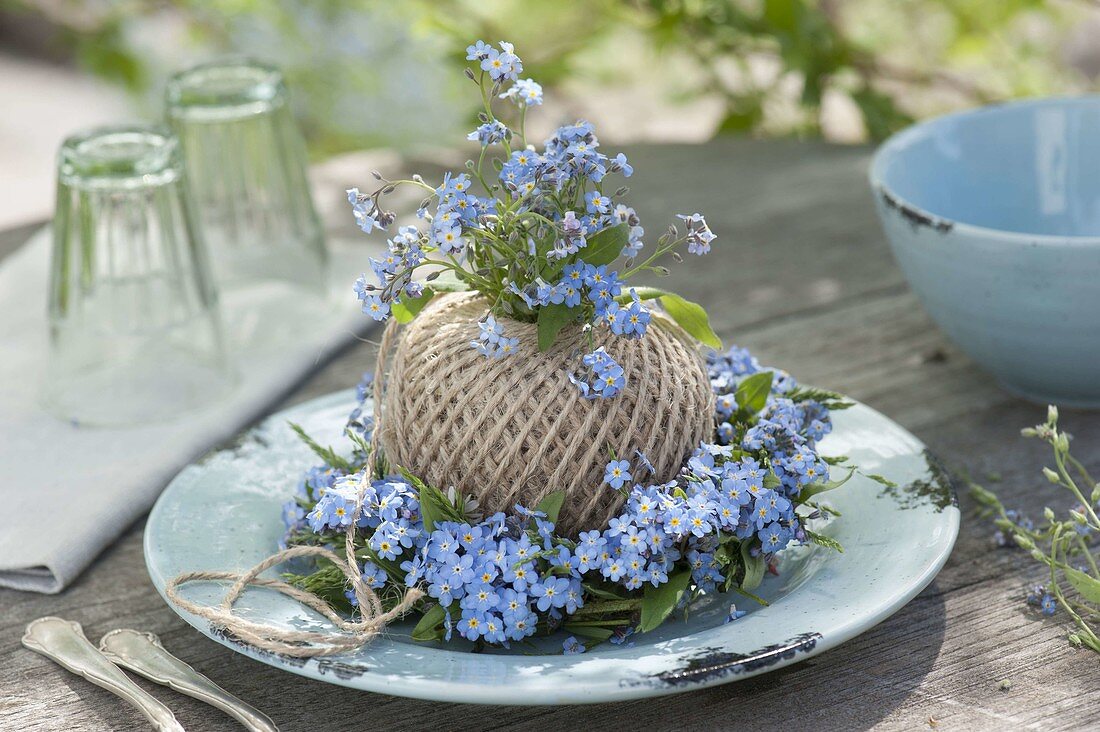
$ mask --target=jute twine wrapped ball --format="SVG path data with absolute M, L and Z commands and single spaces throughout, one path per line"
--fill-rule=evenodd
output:
M 602 483 L 611 448 L 619 459 L 630 459 L 636 480 L 661 483 L 673 479 L 692 450 L 714 433 L 714 397 L 697 344 L 676 325 L 656 312 L 643 339 L 618 338 L 601 328 L 595 340 L 624 368 L 627 381 L 622 393 L 612 398 L 588 400 L 567 375 L 582 369 L 580 355 L 593 350 L 579 326 L 563 329 L 550 351 L 538 352 L 536 324 L 502 320 L 506 336 L 519 338 L 518 352 L 502 358 L 488 359 L 470 345 L 479 335 L 478 320 L 487 314 L 487 302 L 475 294 L 461 293 L 437 297 L 410 323 L 389 334 L 397 339 L 391 355 L 382 348 L 377 374 L 385 374 L 378 439 L 389 462 L 444 490 L 453 485 L 464 495 L 476 497 L 483 512 L 510 511 L 516 503 L 532 508 L 554 490 L 567 492 L 557 526 L 564 535 L 604 527 L 620 511 L 623 496 Z M 645 453 L 657 474 L 647 476 L 634 451 Z

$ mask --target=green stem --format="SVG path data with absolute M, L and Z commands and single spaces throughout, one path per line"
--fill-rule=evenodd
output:
M 671 251 L 688 239 L 686 237 L 682 237 L 663 247 L 659 246 L 651 256 L 643 262 L 630 269 L 619 278 L 623 280 L 627 279 L 638 272 L 646 269 L 659 258 Z
M 1078 628 L 1088 636 L 1094 644 L 1100 644 L 1100 640 L 1063 594 L 1058 582 L 1055 568 L 1058 564 L 1056 554 L 1058 541 L 1060 537 L 1060 527 L 1054 533 L 1051 544 L 1052 552 L 1050 564 L 1051 568 L 1051 590 L 1059 603 L 1073 619 Z
M 1086 500 L 1066 469 L 1064 457 L 1062 451 L 1055 447 L 1055 460 L 1059 475 L 1063 480 L 1064 485 L 1072 491 L 1084 507 L 1087 514 L 1093 521 L 1093 529 L 1100 530 L 1100 517 L 1098 517 L 1090 501 Z
M 762 606 L 766 607 L 770 605 L 770 603 L 761 597 L 740 587 L 734 586 L 732 589 L 736 592 L 756 602 Z
M 1072 466 L 1076 469 L 1087 484 L 1095 488 L 1097 483 L 1091 476 L 1083 464 L 1067 452 L 1066 457 Z
M 484 70 L 482 70 L 479 77 L 478 83 L 483 103 L 483 107 L 490 122 L 496 120 L 491 108 L 491 103 L 488 96 L 488 90 L 484 83 L 486 74 Z
M 499 121 L 495 116 L 492 110 L 491 103 L 489 96 L 489 91 L 485 84 L 485 73 L 483 70 L 478 82 L 482 98 L 484 110 L 490 122 Z M 503 139 L 502 144 L 510 157 L 511 149 L 507 141 Z
M 413 185 L 424 189 L 433 193 L 435 193 L 436 189 L 424 182 L 410 179 L 402 179 L 398 180 L 387 182 L 383 187 L 393 185 Z
M 1082 536 L 1074 531 L 1075 535 L 1076 541 L 1092 570 L 1094 576 L 1100 579 L 1100 569 L 1097 564 Z
M 526 218 L 532 218 L 540 221 L 552 227 L 557 228 L 557 223 L 542 215 L 534 211 L 525 211 L 517 216 L 517 220 L 523 221 Z
M 479 157 L 477 165 L 474 171 L 477 178 L 485 190 L 487 196 L 492 196 L 492 190 L 486 181 L 483 176 L 482 169 L 483 164 L 487 149 L 487 146 L 483 145 Z

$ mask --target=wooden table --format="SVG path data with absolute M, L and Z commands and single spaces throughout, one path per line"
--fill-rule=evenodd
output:
M 1021 552 L 994 547 L 990 522 L 975 516 L 975 503 L 962 493 L 963 524 L 956 551 L 937 580 L 898 614 L 845 645 L 794 666 L 729 685 L 659 699 L 586 707 L 489 708 L 417 701 L 352 691 L 287 674 L 245 658 L 197 634 L 164 605 L 146 576 L 141 547 L 142 523 L 134 526 L 65 592 L 55 597 L 0 590 L 0 730 L 93 730 L 142 728 L 141 717 L 110 695 L 18 646 L 26 623 L 51 613 L 82 622 L 91 639 L 121 625 L 159 633 L 168 649 L 271 716 L 284 730 L 601 728 L 878 729 L 1076 729 L 1099 724 L 1100 657 L 1068 646 L 1066 618 L 1038 619 L 1021 604 L 1026 585 L 1042 577 Z M 1047 458 L 1043 445 L 1019 438 L 1019 428 L 1042 421 L 1046 409 L 1010 396 L 942 337 L 921 309 L 892 260 L 874 213 L 866 179 L 868 149 L 782 141 L 724 140 L 701 146 L 651 146 L 626 149 L 637 170 L 630 197 L 651 233 L 659 232 L 675 212 L 703 211 L 720 237 L 711 256 L 680 265 L 665 284 L 707 307 L 724 342 L 749 346 L 764 363 L 781 365 L 801 380 L 847 392 L 898 421 L 927 443 L 956 473 L 969 473 L 1036 518 L 1047 499 L 1065 503 L 1037 472 Z M 353 347 L 318 372 L 280 407 L 349 386 L 373 363 L 372 345 Z M 174 709 L 188 730 L 233 729 L 227 718 L 210 708 L 164 689 L 145 685 Z M 1100 467 L 1100 414 L 1064 410 L 1063 424 L 1077 436 L 1077 453 L 1091 469 Z M 13 249 L 30 230 L 4 234 L 0 251 Z M 366 170 L 349 183 L 368 181 Z

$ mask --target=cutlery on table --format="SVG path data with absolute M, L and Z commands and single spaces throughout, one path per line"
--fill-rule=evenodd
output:
M 200 700 L 220 709 L 239 721 L 242 725 L 253 732 L 277 732 L 277 728 L 270 718 L 226 691 L 186 663 L 172 655 L 164 648 L 155 634 L 128 629 L 116 629 L 104 635 L 100 642 L 100 649 L 106 657 L 119 666 L 134 672 L 156 683 L 165 685 L 179 692 Z
M 158 731 L 165 732 L 185 732 L 183 728 L 169 709 L 134 683 L 87 639 L 79 623 L 56 617 L 43 617 L 31 622 L 27 627 L 21 643 L 27 648 L 49 658 L 68 670 L 113 693 L 137 707 L 149 720 Z

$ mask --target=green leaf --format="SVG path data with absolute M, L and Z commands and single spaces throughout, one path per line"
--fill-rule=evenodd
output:
M 461 292 L 469 290 L 469 286 L 466 282 L 459 280 L 451 270 L 444 270 L 426 284 L 420 297 L 411 299 L 407 298 L 391 306 L 392 315 L 399 324 L 405 324 L 413 320 L 426 305 L 438 294 L 450 292 Z
M 1100 603 L 1100 581 L 1085 573 L 1068 566 L 1063 569 L 1065 575 L 1070 583 L 1084 599 L 1092 603 Z
M 657 299 L 668 315 L 687 332 L 702 343 L 715 349 L 720 349 L 722 344 L 720 340 L 710 327 L 709 319 L 704 309 L 696 303 L 689 301 L 674 293 L 655 287 L 642 286 L 630 288 L 641 301 Z M 634 298 L 629 291 L 616 297 L 617 301 L 622 304 L 630 303 Z
M 780 486 L 781 482 L 774 470 L 770 469 L 765 475 L 762 482 L 763 487 L 767 489 L 773 489 Z
M 566 632 L 579 636 L 603 641 L 609 639 L 613 634 L 613 630 L 609 628 L 579 623 L 565 623 L 563 627 Z
M 551 347 L 559 332 L 564 326 L 578 317 L 578 312 L 562 304 L 554 304 L 539 307 L 537 326 L 538 332 L 538 345 L 540 351 L 546 351 Z
M 580 622 L 583 615 L 583 622 L 620 626 L 628 624 L 629 620 L 623 619 L 623 615 L 629 616 L 639 609 L 642 601 L 639 597 L 632 599 L 603 599 L 586 601 L 584 607 L 579 609 L 570 617 L 573 622 Z M 620 616 L 615 620 L 607 620 L 607 616 Z M 601 619 L 597 621 L 589 619 L 596 616 Z
M 360 434 L 355 432 L 350 427 L 345 427 L 345 435 L 355 446 L 358 450 L 368 456 L 371 451 L 371 446 Z M 366 462 L 356 464 L 356 470 L 361 469 Z
M 673 293 L 660 296 L 659 301 L 667 314 L 690 335 L 706 346 L 717 350 L 722 348 L 722 343 L 711 327 L 706 311 L 698 304 L 687 300 Z
M 421 517 L 426 531 L 431 532 L 438 521 L 465 521 L 464 517 L 442 491 L 425 483 L 405 469 L 401 469 L 401 473 L 412 485 L 418 489 L 418 497 Z
M 806 386 L 799 386 L 784 396 L 796 402 L 815 401 L 820 403 L 831 411 L 836 411 L 851 408 L 856 404 L 838 392 Z
M 412 299 L 407 298 L 400 302 L 396 302 L 392 304 L 391 309 L 392 315 L 399 324 L 405 324 L 413 320 L 416 316 L 428 303 L 436 294 L 432 289 L 426 288 L 420 297 Z
M 842 516 L 842 513 L 833 507 L 819 502 L 806 501 L 799 504 L 819 511 L 826 516 L 835 516 L 837 517 Z
M 815 543 L 821 546 L 835 550 L 841 553 L 844 551 L 842 546 L 839 542 L 832 538 L 812 531 L 803 526 L 803 531 L 808 538 Z
M 675 609 L 688 585 L 691 577 L 691 569 L 686 569 L 669 576 L 668 582 L 654 588 L 650 583 L 646 585 L 641 606 L 641 617 L 639 627 L 640 632 L 648 632 L 658 627 Z
M 419 497 L 419 503 L 420 513 L 425 531 L 429 532 L 433 531 L 436 523 L 445 520 L 443 515 L 434 502 L 426 498 L 425 494 L 422 490 Z
M 874 481 L 887 488 L 894 488 L 899 487 L 897 483 L 885 477 L 878 474 L 864 473 L 860 473 L 865 477 Z
M 587 239 L 586 245 L 578 256 L 587 264 L 594 266 L 599 266 L 609 264 L 619 257 L 629 240 L 629 226 L 624 223 L 604 229 Z
M 746 541 L 741 544 L 741 554 L 742 560 L 745 570 L 745 575 L 741 584 L 742 590 L 751 591 L 760 585 L 763 579 L 766 569 L 763 553 L 758 553 L 755 557 L 751 555 L 751 550 L 750 541 Z
M 848 473 L 844 478 L 834 481 L 829 481 L 821 483 L 815 483 L 803 486 L 798 495 L 799 502 L 804 502 L 810 498 L 820 494 L 837 488 L 845 484 L 853 475 L 857 470 L 854 468 L 850 468 Z
M 663 296 L 673 294 L 668 291 L 658 288 L 646 286 L 641 286 L 629 288 L 635 292 L 640 300 L 650 300 L 659 298 Z M 616 300 L 622 304 L 627 304 L 633 301 L 633 297 L 629 291 L 616 296 Z
M 545 513 L 549 521 L 556 523 L 565 498 L 565 490 L 558 490 L 549 494 L 540 501 L 535 510 L 540 511 Z
M 441 604 L 436 604 L 426 611 L 411 633 L 411 639 L 422 642 L 440 640 L 444 637 L 443 625 L 446 615 L 446 611 Z
M 353 467 L 348 461 L 339 455 L 330 447 L 326 447 L 319 444 L 308 435 L 300 425 L 292 422 L 288 422 L 289 426 L 310 449 L 329 466 L 343 470 L 347 472 L 354 472 Z
M 750 414 L 756 414 L 765 406 L 774 378 L 774 373 L 770 371 L 762 371 L 747 377 L 740 382 L 735 393 L 735 399 L 740 408 Z
M 621 600 L 626 599 L 624 595 L 620 594 L 608 589 L 594 585 L 587 582 L 582 584 L 582 587 L 590 594 L 599 598 L 611 600 Z

